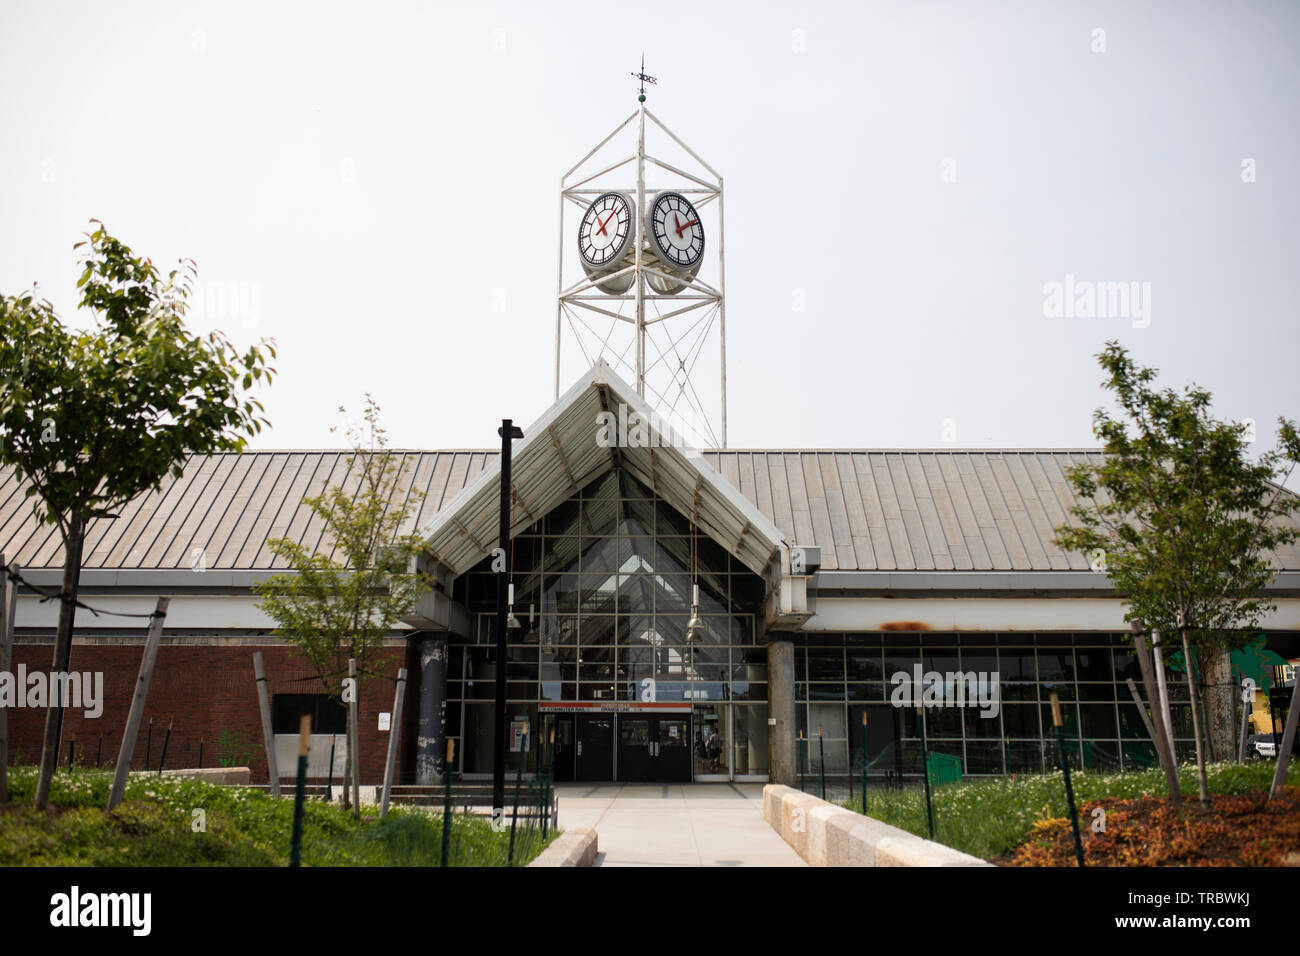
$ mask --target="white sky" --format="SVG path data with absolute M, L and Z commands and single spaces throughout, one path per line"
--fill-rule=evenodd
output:
M 559 176 L 634 109 L 639 55 L 659 81 L 646 104 L 725 176 L 730 424 L 732 447 L 941 447 L 946 436 L 961 446 L 1092 446 L 1091 411 L 1104 401 L 1094 354 L 1114 336 L 1176 387 L 1194 380 L 1215 393 L 1217 415 L 1259 421 L 1260 448 L 1271 445 L 1277 415 L 1300 416 L 1296 298 L 1300 7 L 1293 3 L 909 2 L 675 4 L 209 3 L 3 3 L 0 23 L 0 291 L 15 293 L 35 280 L 67 319 L 75 310 L 76 242 L 91 216 L 160 266 L 183 255 L 197 259 L 205 305 L 195 329 L 222 328 L 239 342 L 270 335 L 279 342 L 279 380 L 263 395 L 273 427 L 253 447 L 340 447 L 337 407 L 374 392 L 397 447 L 493 447 L 502 416 L 527 425 L 551 403 Z M 1045 317 L 1044 283 L 1075 281 L 1151 283 L 1149 326 L 1140 318 Z M 1242 182 L 1242 160 L 1253 159 L 1257 182 Z M 219 313 L 221 291 L 243 304 Z

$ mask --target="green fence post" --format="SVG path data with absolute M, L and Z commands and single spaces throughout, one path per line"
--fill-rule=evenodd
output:
M 821 799 L 826 800 L 826 786 L 824 756 L 824 741 L 822 725 L 819 725 L 819 766 L 821 793 Z
M 173 721 L 169 720 L 164 739 L 158 771 L 158 775 L 161 776 L 163 770 L 173 724 Z
M 446 760 L 444 770 L 444 808 L 441 855 L 441 867 L 448 866 L 449 858 L 451 819 L 451 772 L 454 761 L 454 749 L 455 739 L 448 737 L 446 743 Z
M 542 831 L 542 839 L 545 841 L 548 831 L 550 812 L 550 798 L 553 769 L 553 761 L 555 729 L 552 725 L 549 730 L 545 766 L 543 774 L 542 799 L 542 804 L 541 808 L 543 816 Z
M 862 779 L 861 783 L 862 811 L 864 815 L 867 813 L 867 780 L 868 760 L 867 737 L 867 727 L 868 719 L 866 710 L 864 709 L 862 715 Z
M 290 858 L 290 867 L 300 867 L 306 778 L 311 728 L 311 715 L 302 715 L 300 722 L 297 774 Z M 164 756 L 166 747 L 164 743 Z
M 933 840 L 935 836 L 935 830 L 929 769 L 929 757 L 927 747 L 923 706 L 917 706 L 918 723 L 922 750 L 922 764 L 925 792 L 927 821 L 929 838 Z
M 326 800 L 332 803 L 332 781 L 333 767 L 335 759 L 336 734 L 331 734 L 331 744 L 329 760 L 329 765 L 327 773 L 327 785 Z
M 1051 693 L 1050 697 L 1054 723 L 1058 744 L 1058 750 L 1064 776 L 1065 791 L 1072 829 L 1076 857 L 1079 867 L 1085 867 L 1077 814 L 1071 781 L 1068 757 L 1066 752 L 1062 716 L 1059 699 L 1057 693 Z
M 524 756 L 527 750 L 529 728 L 528 723 L 524 722 L 520 739 L 520 749 L 517 764 L 516 782 L 513 805 L 511 831 L 508 854 L 507 865 L 512 867 L 514 851 L 519 802 L 519 793 L 521 785 Z

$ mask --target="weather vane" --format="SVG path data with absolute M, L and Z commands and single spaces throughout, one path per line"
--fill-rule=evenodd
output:
M 644 55 L 643 53 L 641 64 L 641 71 L 630 74 L 641 81 L 638 100 L 644 104 L 646 98 L 645 93 L 645 83 L 648 82 L 653 85 L 657 85 L 657 78 L 646 74 L 644 71 Z

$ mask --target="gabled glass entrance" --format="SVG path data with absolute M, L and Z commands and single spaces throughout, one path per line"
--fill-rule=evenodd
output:
M 741 752 L 731 745 L 733 727 L 766 725 L 766 652 L 756 641 L 764 587 L 760 578 L 702 533 L 693 537 L 691 522 L 626 473 L 615 470 L 595 480 L 514 539 L 514 611 L 522 626 L 510 635 L 507 668 L 509 711 L 558 728 L 561 719 L 574 737 L 564 756 L 579 774 L 579 744 L 586 773 L 594 773 L 584 729 L 603 736 L 604 728 L 585 722 L 609 718 L 609 779 L 729 779 L 736 775 L 766 776 L 766 742 L 760 753 L 748 734 Z M 464 774 L 491 773 L 490 743 L 495 577 L 487 560 L 457 581 L 453 596 L 479 615 L 475 643 L 453 647 L 448 706 L 460 712 L 448 722 L 464 729 Z M 703 630 L 693 641 L 687 634 L 693 582 L 698 579 Z M 654 710 L 654 705 L 674 707 L 675 713 L 637 714 L 636 709 Z M 536 768 L 537 753 L 524 754 L 526 771 Z

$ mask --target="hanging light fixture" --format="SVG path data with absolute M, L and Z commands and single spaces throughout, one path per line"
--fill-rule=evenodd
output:
M 698 531 L 697 522 L 699 497 L 697 491 L 695 495 L 691 526 L 692 532 L 691 544 L 692 572 L 693 585 L 691 615 L 687 625 L 686 636 L 686 642 L 691 643 L 698 641 L 704 630 L 704 623 L 700 615 L 700 607 L 698 577 Z
M 699 585 L 694 583 L 691 612 L 691 616 L 688 622 L 686 633 L 686 640 L 690 643 L 698 641 L 704 630 L 704 623 L 700 615 L 699 598 Z
M 508 613 L 506 623 L 507 630 L 516 630 L 520 629 L 521 625 L 513 610 L 514 590 L 512 582 L 508 586 Z

